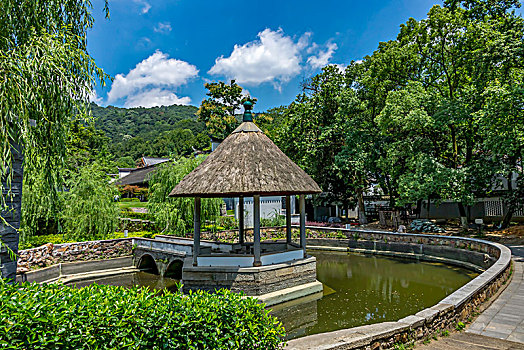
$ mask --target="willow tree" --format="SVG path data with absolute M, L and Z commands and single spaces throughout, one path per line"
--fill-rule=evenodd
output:
M 148 209 L 157 225 L 161 228 L 163 233 L 172 233 L 181 236 L 193 231 L 193 199 L 185 197 L 168 197 L 169 194 L 180 181 L 203 161 L 206 157 L 200 156 L 196 158 L 182 158 L 176 161 L 160 165 L 158 169 L 150 176 L 149 183 L 150 195 L 149 193 Z M 223 200 L 216 198 L 207 198 L 202 200 L 201 209 L 202 222 L 206 222 L 206 220 L 213 220 L 220 215 L 220 206 Z
M 119 211 L 113 197 L 118 193 L 117 188 L 109 183 L 109 179 L 105 172 L 100 165 L 95 163 L 90 165 L 85 166 L 79 169 L 78 173 L 71 177 L 67 182 L 68 191 L 64 193 L 64 209 L 61 214 L 64 225 L 64 230 L 68 238 L 75 241 L 105 239 L 111 236 L 115 231 L 117 224 Z
M 0 73 L 2 77 L 0 81 L 0 174 L 2 178 L 2 208 L 6 209 L 11 193 L 13 158 L 17 155 L 12 152 L 19 147 L 24 151 L 25 183 L 29 186 L 37 180 L 45 184 L 45 193 L 50 199 L 51 203 L 55 201 L 62 186 L 62 178 L 58 170 L 63 167 L 66 151 L 66 140 L 71 121 L 77 118 L 87 118 L 87 102 L 96 78 L 103 82 L 106 77 L 102 70 L 98 68 L 87 50 L 87 32 L 93 25 L 92 8 L 90 0 L 39 1 L 25 0 L 2 0 L 0 4 Z M 104 10 L 108 16 L 107 2 Z M 37 172 L 42 175 L 32 177 Z

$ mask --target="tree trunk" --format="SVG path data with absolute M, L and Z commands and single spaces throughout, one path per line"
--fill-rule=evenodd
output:
M 468 222 L 465 208 L 462 202 L 457 202 L 459 213 L 459 218 L 463 229 L 467 229 L 468 227 Z
M 510 202 L 505 213 L 504 212 L 504 216 L 501 227 L 503 229 L 507 228 L 510 224 L 513 217 L 514 211 L 514 207 L 513 203 Z M 511 196 L 511 194 L 513 190 L 512 175 L 513 175 L 511 171 L 508 175 L 507 179 L 508 187 L 508 192 Z
M 417 219 L 420 219 L 421 214 L 422 204 L 423 200 L 422 199 L 418 199 L 420 200 L 417 200 L 416 207 L 416 215 Z
M 504 216 L 502 223 L 501 228 L 504 229 L 508 228 L 510 224 L 513 217 L 514 211 L 514 209 L 512 205 L 510 205 Z
M 452 125 L 450 126 L 452 141 L 453 153 L 453 157 L 454 167 L 457 168 L 458 166 L 458 145 L 456 137 L 456 131 L 454 125 Z
M 19 242 L 19 233 L 21 214 L 22 182 L 23 184 L 23 152 L 21 147 L 17 145 L 13 145 L 11 150 L 13 159 L 11 168 L 12 174 L 11 184 L 8 183 L 7 178 L 2 178 L 2 185 L 5 190 L 11 189 L 11 194 L 3 194 L 7 209 L 1 213 L 5 222 L 0 224 L 0 242 L 9 249 L 0 249 L 0 276 L 13 282 L 16 278 L 18 246 Z
M 364 202 L 363 195 L 362 191 L 358 191 L 357 195 L 358 201 L 358 215 L 359 223 L 362 224 L 367 224 L 368 222 L 365 212 L 365 207 Z
M 428 197 L 427 202 L 427 220 L 431 219 L 430 218 L 430 211 L 431 201 L 430 197 Z

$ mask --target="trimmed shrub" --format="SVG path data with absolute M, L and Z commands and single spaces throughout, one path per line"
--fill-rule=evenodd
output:
M 65 238 L 63 234 L 50 234 L 48 235 L 33 236 L 28 238 L 24 241 L 19 243 L 19 250 L 23 250 L 41 246 L 49 243 L 58 244 L 74 242 Z
M 120 201 L 123 202 L 139 202 L 141 201 L 137 198 L 121 198 Z
M 124 208 L 120 210 L 120 217 L 123 218 L 131 218 L 145 220 L 150 220 L 152 219 L 152 215 L 148 213 L 139 212 L 135 212 L 128 208 Z
M 40 285 L 32 284 L 9 285 L 0 281 L 0 348 L 5 349 L 178 349 L 277 349 L 285 332 L 281 323 L 253 298 L 242 299 L 241 295 L 225 290 L 213 294 L 199 291 L 188 295 L 166 291 L 160 294 L 145 288 L 130 288 L 98 285 L 94 284 L 80 289 L 57 284 Z

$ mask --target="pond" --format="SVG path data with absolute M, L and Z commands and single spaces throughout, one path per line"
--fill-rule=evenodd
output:
M 272 313 L 282 321 L 286 329 L 288 339 L 363 325 L 387 321 L 394 321 L 434 305 L 478 275 L 470 270 L 442 264 L 403 259 L 334 252 L 309 252 L 317 258 L 317 279 L 324 284 L 324 292 L 272 307 Z M 166 278 L 143 272 L 106 277 L 77 282 L 75 286 L 80 287 L 93 283 L 131 287 L 136 285 L 159 289 L 176 290 L 176 280 Z
M 317 279 L 324 284 L 324 292 L 320 299 L 311 298 L 301 303 L 299 300 L 275 306 L 272 313 L 280 319 L 286 328 L 288 339 L 347 328 L 387 321 L 394 321 L 434 305 L 479 274 L 466 269 L 437 263 L 420 262 L 410 259 L 403 259 L 364 255 L 332 252 L 327 253 L 309 252 L 317 258 Z
M 167 289 L 173 291 L 177 291 L 177 282 L 179 281 L 169 278 L 162 278 L 161 276 L 145 272 L 134 272 L 125 274 L 82 280 L 83 281 L 71 283 L 80 288 L 95 283 L 103 285 L 108 285 L 128 287 L 138 286 L 147 287 L 151 289 L 160 290 Z

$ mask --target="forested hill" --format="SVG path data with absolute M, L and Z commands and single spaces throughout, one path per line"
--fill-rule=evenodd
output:
M 200 132 L 203 127 L 198 122 L 194 123 L 180 122 L 187 119 L 192 121 L 196 121 L 196 112 L 198 108 L 194 106 L 177 105 L 147 108 L 140 107 L 127 109 L 112 106 L 102 107 L 92 103 L 91 106 L 96 128 L 104 131 L 109 138 L 114 141 L 120 141 L 127 135 L 133 137 L 147 134 L 153 131 L 157 133 L 170 130 L 179 126 L 192 129 L 197 128 Z
M 206 134 L 204 124 L 198 121 L 195 114 L 198 108 L 194 106 L 177 105 L 147 108 L 140 107 L 136 108 L 101 107 L 92 103 L 91 108 L 96 128 L 105 132 L 110 141 L 109 148 L 120 166 L 131 165 L 142 156 L 161 157 L 167 157 L 186 156 L 192 153 L 194 149 L 202 149 L 209 146 L 209 138 Z

